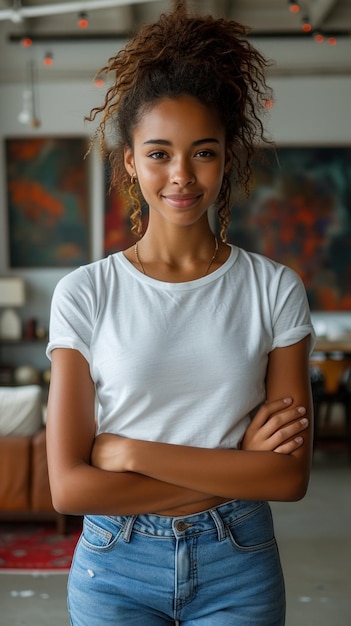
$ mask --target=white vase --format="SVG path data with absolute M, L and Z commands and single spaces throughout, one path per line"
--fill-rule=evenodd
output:
M 4 310 L 1 314 L 0 319 L 0 337 L 4 339 L 20 339 L 22 336 L 22 325 L 21 320 L 19 316 L 14 309 L 9 308 Z

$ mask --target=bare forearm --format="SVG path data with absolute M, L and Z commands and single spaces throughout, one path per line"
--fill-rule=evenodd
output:
M 91 514 L 114 515 L 129 515 L 154 512 L 159 512 L 198 503 L 201 509 L 201 503 L 208 501 L 208 494 L 204 494 L 138 474 L 130 473 L 117 473 L 100 470 L 83 463 L 74 468 L 64 472 L 56 480 L 51 476 L 51 487 L 54 506 L 59 512 L 74 515 Z
M 285 399 L 268 402 L 260 408 L 245 434 L 242 450 L 214 449 L 191 447 L 155 442 L 133 440 L 106 433 L 98 436 L 95 440 L 92 452 L 92 461 L 95 466 L 110 471 L 129 471 L 150 477 L 183 487 L 206 493 L 210 496 L 226 499 L 294 500 L 304 496 L 307 485 L 310 466 L 311 448 L 311 436 L 305 408 L 292 405 L 292 399 Z
M 47 429 L 47 447 L 50 484 L 54 507 L 60 512 L 70 514 L 104 514 L 108 515 L 135 514 L 146 512 L 158 512 L 179 507 L 184 507 L 208 500 L 208 495 L 196 492 L 145 476 L 130 473 L 110 471 L 93 466 L 91 459 L 91 452 L 95 437 L 95 391 L 88 364 L 82 355 L 75 350 L 57 349 L 53 351 L 52 374 L 48 406 Z
M 129 469 L 154 478 L 160 478 L 172 484 L 229 499 L 264 500 L 275 500 L 288 501 L 300 499 L 306 491 L 308 480 L 309 468 L 304 469 L 302 465 L 294 455 L 278 454 L 274 452 L 252 452 L 237 450 L 207 449 L 146 442 L 133 440 L 133 453 L 129 456 L 130 460 Z

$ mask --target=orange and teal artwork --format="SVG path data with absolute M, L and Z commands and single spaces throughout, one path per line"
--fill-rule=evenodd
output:
M 88 165 L 84 157 L 87 147 L 87 139 L 80 137 L 29 137 L 6 139 L 6 151 L 9 251 L 9 264 L 11 268 L 40 268 L 75 267 L 89 262 L 89 199 Z
M 264 150 L 263 160 L 255 160 L 253 167 L 253 182 L 250 195 L 234 202 L 228 240 L 245 249 L 262 254 L 292 268 L 301 276 L 306 289 L 311 309 L 315 311 L 351 311 L 351 148 L 340 146 L 297 147 L 278 147 L 276 151 Z

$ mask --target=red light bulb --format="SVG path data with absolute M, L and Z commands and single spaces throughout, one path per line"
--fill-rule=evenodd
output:
M 31 38 L 29 37 L 25 37 L 21 39 L 21 46 L 26 47 L 30 47 L 32 44 L 33 43 Z
M 52 66 L 54 61 L 53 59 L 53 55 L 51 52 L 47 52 L 49 53 L 46 53 L 43 59 L 43 64 L 47 67 L 48 67 Z
M 324 42 L 324 38 L 323 34 L 319 33 L 316 33 L 314 36 L 314 40 L 318 43 L 322 43 Z
M 266 109 L 273 109 L 274 105 L 274 101 L 271 99 L 267 99 L 266 101 L 265 99 L 264 105 Z
M 99 75 L 95 77 L 94 81 L 94 85 L 99 88 L 103 87 L 105 84 L 104 78 L 101 76 Z
M 312 30 L 312 25 L 307 21 L 302 24 L 302 28 L 303 32 L 308 33 L 310 33 Z
M 289 9 L 291 13 L 298 13 L 300 10 L 300 5 L 295 2 L 291 2 L 293 3 L 290 3 Z
M 81 12 L 78 16 L 78 26 L 81 28 L 87 28 L 89 24 L 88 17 L 86 13 L 85 12 Z

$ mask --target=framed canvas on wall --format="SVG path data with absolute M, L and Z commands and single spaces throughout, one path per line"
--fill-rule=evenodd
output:
M 89 189 L 88 166 L 84 157 L 87 147 L 87 139 L 80 137 L 27 137 L 5 139 L 7 178 L 8 233 L 9 245 L 9 267 L 14 268 L 42 268 L 75 267 L 90 261 L 89 246 Z
M 254 180 L 250 196 L 235 203 L 232 213 L 232 221 L 227 240 L 250 251 L 257 252 L 293 268 L 301 277 L 305 285 L 312 311 L 351 311 L 351 148 L 343 147 L 279 147 L 276 152 L 268 150 L 265 158 L 254 163 Z

